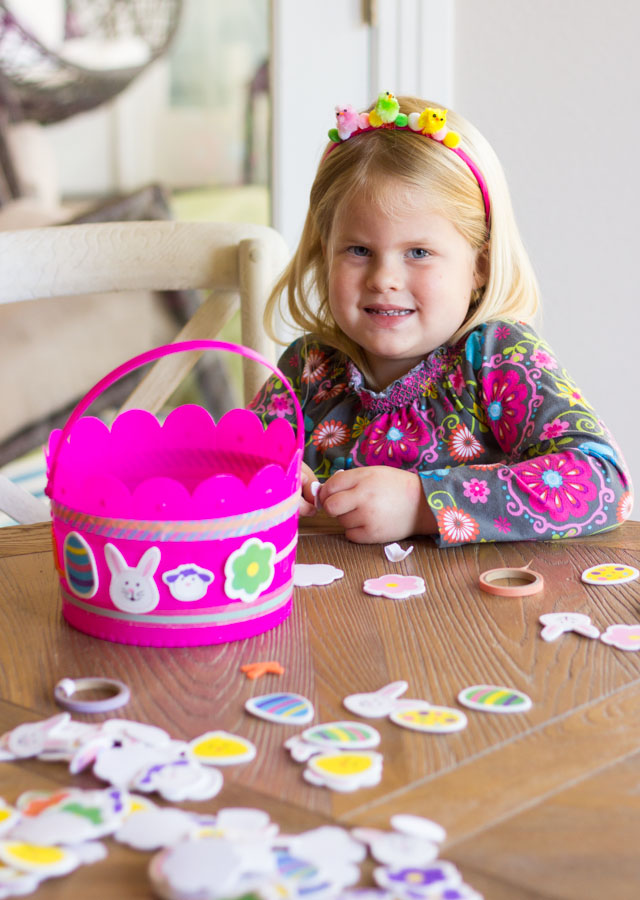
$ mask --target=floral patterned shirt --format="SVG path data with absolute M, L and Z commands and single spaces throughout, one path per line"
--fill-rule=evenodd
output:
M 480 541 L 533 540 L 582 536 L 609 529 L 630 516 L 632 503 L 631 486 L 625 464 L 610 434 L 546 344 L 529 325 L 505 320 L 482 325 L 452 346 L 442 346 L 380 393 L 367 389 L 361 371 L 341 352 L 302 336 L 284 352 L 278 365 L 295 389 L 305 417 L 305 461 L 322 481 L 339 469 L 375 465 L 395 466 L 418 473 L 439 531 L 435 538 L 440 547 Z M 265 422 L 283 416 L 295 424 L 294 403 L 278 377 L 272 375 L 251 405 Z

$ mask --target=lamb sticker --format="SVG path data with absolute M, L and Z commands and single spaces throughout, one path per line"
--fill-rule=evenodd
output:
M 203 599 L 210 585 L 215 580 L 212 572 L 193 564 L 182 564 L 175 569 L 163 573 L 162 580 L 167 586 L 173 598 L 180 601 L 189 602 Z

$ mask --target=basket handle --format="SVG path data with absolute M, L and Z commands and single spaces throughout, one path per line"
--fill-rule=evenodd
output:
M 78 403 L 72 411 L 62 430 L 60 437 L 49 462 L 49 475 L 46 493 L 52 497 L 54 480 L 59 454 L 73 426 L 96 399 L 109 387 L 124 376 L 146 364 L 170 355 L 190 351 L 221 350 L 245 357 L 263 365 L 278 377 L 293 398 L 296 415 L 296 436 L 298 449 L 304 451 L 304 426 L 302 410 L 294 390 L 289 381 L 278 368 L 259 353 L 249 348 L 222 341 L 199 339 L 162 345 L 133 357 L 113 370 L 93 386 Z

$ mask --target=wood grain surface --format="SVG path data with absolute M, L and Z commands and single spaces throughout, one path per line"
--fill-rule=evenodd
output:
M 540 640 L 538 617 L 548 611 L 586 612 L 602 632 L 609 624 L 639 621 L 640 581 L 610 588 L 582 584 L 581 571 L 603 561 L 639 565 L 640 523 L 629 523 L 607 534 L 580 541 L 488 544 L 439 551 L 428 538 L 414 539 L 414 551 L 403 563 L 390 564 L 379 546 L 352 545 L 319 517 L 316 531 L 308 519 L 298 544 L 298 562 L 329 562 L 343 569 L 346 577 L 328 586 L 296 589 L 292 616 L 276 629 L 246 641 L 200 648 L 141 648 L 100 641 L 72 629 L 63 620 L 46 526 L 6 529 L 0 535 L 0 724 L 2 732 L 23 721 L 56 713 L 52 690 L 59 678 L 98 675 L 119 678 L 131 686 L 132 701 L 119 715 L 160 725 L 176 737 L 190 738 L 217 727 L 252 739 L 260 752 L 252 764 L 227 770 L 221 795 L 199 808 L 211 811 L 225 805 L 250 805 L 268 809 L 281 826 L 298 830 L 325 822 L 388 827 L 389 816 L 400 811 L 429 816 L 445 825 L 449 836 L 443 855 L 458 864 L 467 880 L 490 899 L 640 897 L 640 866 L 634 852 L 640 830 L 640 718 L 640 653 L 628 653 L 571 633 L 550 644 Z M 439 736 L 414 733 L 383 719 L 372 723 L 381 732 L 384 769 L 381 785 L 342 795 L 308 785 L 282 745 L 296 729 L 258 720 L 243 711 L 247 698 L 280 689 L 302 693 L 314 703 L 317 722 L 353 718 L 341 705 L 346 694 L 373 690 L 401 678 L 410 684 L 406 696 L 454 706 L 460 689 L 479 682 L 516 687 L 533 698 L 531 711 L 507 717 L 470 711 L 465 731 Z M 73 898 L 96 880 L 105 885 L 96 896 L 149 896 L 143 856 L 118 847 L 99 868 L 90 867 L 41 890 Z M 544 592 L 528 598 L 499 598 L 480 591 L 477 578 L 485 569 L 529 564 L 545 578 Z M 44 782 L 70 783 L 65 766 L 28 761 L 0 765 L 0 793 L 10 801 L 23 789 Z M 425 595 L 398 601 L 367 595 L 361 590 L 364 579 L 390 571 L 423 576 Z M 286 673 L 249 681 L 239 670 L 243 663 L 279 659 Z

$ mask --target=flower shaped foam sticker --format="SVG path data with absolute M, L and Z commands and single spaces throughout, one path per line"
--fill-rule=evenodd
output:
M 274 577 L 275 547 L 271 542 L 263 542 L 256 538 L 250 538 L 229 556 L 225 564 L 225 594 L 231 599 L 236 599 L 246 603 L 253 602 L 271 583 Z

